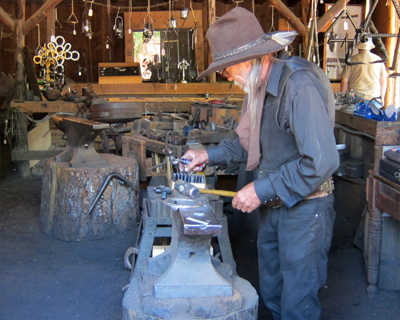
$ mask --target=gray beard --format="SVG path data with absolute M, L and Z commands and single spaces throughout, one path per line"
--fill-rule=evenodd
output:
M 252 127 L 254 128 L 256 124 L 256 119 L 258 106 L 253 104 L 248 104 L 247 107 L 247 112 L 249 113 Z M 244 91 L 249 97 L 251 94 L 255 94 L 253 92 L 249 92 L 251 91 L 247 84 L 243 85 L 242 83 L 235 81 L 234 82 L 235 86 L 236 85 Z
M 234 81 L 234 84 L 244 91 L 244 92 L 248 94 L 249 93 L 249 89 L 247 85 L 243 85 L 243 84 L 237 81 Z

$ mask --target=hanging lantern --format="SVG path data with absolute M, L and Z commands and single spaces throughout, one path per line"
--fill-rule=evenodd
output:
M 148 22 L 146 22 L 144 26 L 143 37 L 145 42 L 149 42 L 151 39 L 153 35 L 153 27 L 152 23 Z
M 182 19 L 186 20 L 188 17 L 189 9 L 185 8 L 182 10 L 181 11 L 181 17 L 180 15 L 181 19 Z
M 118 39 L 122 39 L 123 37 L 123 21 L 122 17 L 117 15 L 115 19 L 114 29 L 115 31 L 115 35 Z
M 177 27 L 177 23 L 176 19 L 172 17 L 172 19 L 170 21 L 170 27 L 172 28 L 176 28 Z

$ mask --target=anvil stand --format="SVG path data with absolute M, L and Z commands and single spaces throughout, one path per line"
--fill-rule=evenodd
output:
M 57 238 L 64 241 L 78 241 L 102 239 L 133 228 L 136 222 L 136 217 L 139 210 L 138 193 L 131 188 L 119 183 L 110 182 L 105 189 L 101 197 L 94 207 L 90 216 L 86 218 L 90 205 L 94 202 L 97 192 L 109 175 L 115 173 L 129 180 L 134 189 L 139 189 L 138 172 L 138 165 L 136 159 L 107 154 L 99 155 L 94 148 L 94 141 L 99 132 L 109 127 L 109 124 L 73 117 L 51 116 L 54 122 L 58 128 L 67 134 L 68 145 L 65 151 L 55 157 L 46 160 L 43 176 L 41 202 L 39 220 L 41 230 L 45 233 L 51 233 Z
M 167 198 L 161 202 L 161 195 L 157 195 L 149 186 L 148 191 L 148 202 L 144 204 L 144 226 L 136 263 L 131 281 L 123 300 L 123 319 L 192 319 L 257 319 L 258 297 L 254 288 L 245 280 L 235 275 L 229 265 L 210 255 L 210 246 L 211 238 L 221 234 L 223 228 L 206 197 L 193 200 L 185 197 L 177 198 Z M 165 252 L 155 257 L 150 257 L 155 236 L 165 236 L 171 234 L 171 244 Z

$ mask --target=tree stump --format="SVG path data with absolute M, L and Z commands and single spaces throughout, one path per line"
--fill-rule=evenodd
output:
M 139 193 L 133 190 L 116 179 L 112 179 L 108 184 L 103 194 L 87 219 L 84 219 L 108 175 L 115 172 L 127 178 L 139 189 L 139 171 L 136 159 L 106 154 L 100 155 L 110 162 L 107 166 L 97 167 L 71 168 L 67 162 L 58 162 L 53 158 L 47 159 L 44 171 L 39 221 L 41 230 L 45 233 L 52 233 L 56 238 L 66 241 L 77 241 L 102 239 L 133 228 L 136 223 L 136 217 L 139 211 Z

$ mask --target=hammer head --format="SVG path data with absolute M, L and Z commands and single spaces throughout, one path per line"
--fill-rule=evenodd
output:
M 191 184 L 182 180 L 177 180 L 175 183 L 175 189 L 180 193 L 183 195 L 190 197 L 191 199 L 195 199 L 199 197 L 200 196 L 200 192 L 198 188 Z

